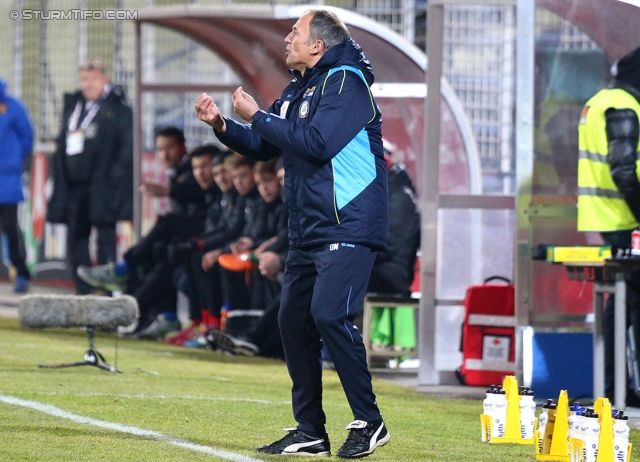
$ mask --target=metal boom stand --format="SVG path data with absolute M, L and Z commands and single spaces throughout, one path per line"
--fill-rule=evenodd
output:
M 87 333 L 89 345 L 89 349 L 84 353 L 84 361 L 69 363 L 46 365 L 42 364 L 37 366 L 40 368 L 61 368 L 81 366 L 94 366 L 109 372 L 122 373 L 122 371 L 109 365 L 102 354 L 94 348 L 94 328 L 91 326 L 87 326 Z

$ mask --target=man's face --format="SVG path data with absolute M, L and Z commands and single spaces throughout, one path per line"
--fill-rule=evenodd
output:
M 265 173 L 261 174 L 256 174 L 254 177 L 256 183 L 260 194 L 265 201 L 265 202 L 270 203 L 276 199 L 280 194 L 280 185 L 278 179 L 276 175 L 271 173 Z
M 180 144 L 176 139 L 172 137 L 158 136 L 156 139 L 156 146 L 159 158 L 163 163 L 166 168 L 174 168 L 180 161 L 186 152 L 186 148 L 184 144 Z
M 251 167 L 247 165 L 241 165 L 233 170 L 231 174 L 233 182 L 233 184 L 238 192 L 241 196 L 245 196 L 252 191 L 255 185 L 253 173 Z
M 277 170 L 277 175 L 278 181 L 282 189 L 283 187 L 284 189 L 285 168 L 281 168 Z
M 214 180 L 219 189 L 224 193 L 228 192 L 233 187 L 233 181 L 231 176 L 226 168 L 223 163 L 213 166 L 212 171 Z
M 98 69 L 82 69 L 80 72 L 80 81 L 82 96 L 88 101 L 94 101 L 98 99 L 102 93 L 105 86 L 109 81 L 109 78 Z
M 203 190 L 207 189 L 213 184 L 214 180 L 212 166 L 212 157 L 209 155 L 203 155 L 192 158 L 192 170 L 195 178 L 197 182 Z
M 310 12 L 300 17 L 284 40 L 286 44 L 286 63 L 289 68 L 298 70 L 303 73 L 307 67 L 311 67 L 315 64 L 313 51 L 316 44 L 308 44 L 309 38 L 309 24 L 313 16 Z

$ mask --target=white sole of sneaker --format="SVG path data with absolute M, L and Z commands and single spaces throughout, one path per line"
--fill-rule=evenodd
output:
M 375 443 L 375 445 L 368 450 L 355 455 L 346 457 L 342 456 L 337 456 L 340 458 L 353 459 L 362 458 L 372 454 L 377 448 L 386 445 L 390 440 L 390 434 L 388 431 L 387 434 L 380 440 Z
M 327 451 L 328 452 L 314 453 L 310 453 L 300 452 L 290 453 L 284 452 L 280 454 L 282 455 L 298 456 L 313 457 L 317 456 L 322 457 L 329 457 L 331 456 L 331 452 Z
M 390 435 L 387 431 L 387 433 L 384 438 L 377 442 L 375 447 L 378 447 L 386 445 L 390 440 Z

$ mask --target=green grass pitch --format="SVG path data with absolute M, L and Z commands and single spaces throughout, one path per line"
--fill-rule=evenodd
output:
M 54 329 L 34 330 L 20 329 L 17 320 L 0 319 L 0 461 L 148 461 L 283 460 L 283 456 L 269 456 L 253 452 L 254 448 L 284 436 L 282 428 L 295 426 L 290 405 L 290 381 L 284 363 L 260 358 L 233 357 L 211 351 L 186 349 L 157 342 L 118 339 L 117 367 L 123 370 L 122 375 L 87 366 L 63 369 L 40 369 L 37 365 L 81 361 L 87 346 L 86 333 L 79 329 Z M 366 459 L 373 461 L 481 461 L 490 462 L 535 461 L 533 446 L 481 444 L 479 416 L 483 409 L 480 401 L 438 398 L 375 379 L 374 390 L 391 435 L 391 442 Z M 334 455 L 346 436 L 345 426 L 353 419 L 336 374 L 324 372 L 324 406 Z M 95 346 L 113 366 L 115 336 L 97 332 Z M 640 448 L 640 431 L 632 430 L 631 441 Z M 132 433 L 131 428 L 147 431 L 140 434 Z

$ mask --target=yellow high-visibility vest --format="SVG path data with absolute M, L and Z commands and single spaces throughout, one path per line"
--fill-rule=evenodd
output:
M 588 101 L 583 110 L 578 128 L 579 136 L 578 185 L 578 231 L 594 231 L 601 232 L 627 230 L 638 228 L 638 223 L 612 179 L 608 162 L 608 144 L 606 134 L 606 124 L 605 111 L 610 108 L 634 110 L 640 119 L 640 104 L 632 95 L 621 89 L 603 89 Z M 640 160 L 636 160 L 636 172 L 640 174 Z M 640 152 L 640 140 L 635 151 Z

